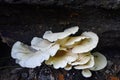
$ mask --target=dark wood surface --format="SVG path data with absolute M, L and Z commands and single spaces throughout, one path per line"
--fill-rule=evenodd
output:
M 3 4 L 3 3 L 6 4 L 38 4 L 44 6 L 62 6 L 70 8 L 79 9 L 81 7 L 87 6 L 91 6 L 102 7 L 108 9 L 116 9 L 120 8 L 120 1 L 118 0 L 0 0 L 0 3 Z
M 55 6 L 55 7 L 51 6 L 47 7 L 43 7 L 38 5 L 25 5 L 21 4 L 17 5 L 7 5 L 4 4 L 0 5 L 0 29 L 1 41 L 0 46 L 2 49 L 0 50 L 1 56 L 0 55 L 1 60 L 0 65 L 0 80 L 119 80 L 120 76 L 120 64 L 119 59 L 120 61 L 120 9 L 113 10 L 111 9 L 107 9 L 96 7 L 89 6 L 83 7 L 79 9 L 68 8 Z M 93 76 L 92 77 L 87 79 L 82 77 L 81 72 L 82 71 L 71 69 L 73 70 L 67 71 L 66 71 L 62 69 L 56 70 L 51 67 L 44 64 L 40 67 L 33 69 L 29 69 L 21 68 L 20 66 L 15 64 L 14 60 L 10 57 L 10 53 L 11 47 L 13 43 L 19 40 L 27 44 L 30 44 L 31 39 L 35 36 L 42 37 L 42 36 L 46 30 L 51 30 L 54 32 L 62 31 L 67 28 L 70 27 L 76 26 L 76 25 L 80 27 L 79 32 L 75 35 L 80 35 L 82 32 L 87 31 L 92 31 L 96 33 L 97 33 L 100 38 L 100 39 L 99 43 L 97 47 L 94 51 L 98 51 L 102 53 L 107 57 L 108 61 L 109 62 L 107 67 L 106 68 L 102 70 L 97 72 L 93 72 Z

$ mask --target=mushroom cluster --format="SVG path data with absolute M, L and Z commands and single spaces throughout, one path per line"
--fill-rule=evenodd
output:
M 41 63 L 45 61 L 45 64 L 50 65 L 52 65 L 55 69 L 64 68 L 65 70 L 69 70 L 73 68 L 72 67 L 79 70 L 82 70 L 82 75 L 85 77 L 91 77 L 92 73 L 91 74 L 90 70 L 95 71 L 103 69 L 107 64 L 107 60 L 106 60 L 105 56 L 98 52 L 91 53 L 91 49 L 92 50 L 97 46 L 99 39 L 97 35 L 95 33 L 91 32 L 84 32 L 79 36 L 71 36 L 69 35 L 74 34 L 78 31 L 79 27 L 77 26 L 66 29 L 62 32 L 54 33 L 50 31 L 46 31 L 43 36 L 43 38 L 34 37 L 31 42 L 31 44 L 30 46 L 26 45 L 23 43 L 19 41 L 18 41 L 13 45 L 11 53 L 12 58 L 16 59 L 16 64 L 17 62 L 20 66 L 30 68 L 34 68 L 38 66 L 41 66 Z

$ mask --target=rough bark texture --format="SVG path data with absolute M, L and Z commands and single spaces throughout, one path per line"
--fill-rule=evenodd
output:
M 82 8 L 78 10 L 79 9 L 68 8 L 55 6 L 55 7 L 51 6 L 47 7 L 43 7 L 38 5 L 7 5 L 4 4 L 0 5 L 0 21 L 1 45 L 3 49 L 0 50 L 1 54 L 0 59 L 0 80 L 119 80 L 120 74 L 120 61 L 119 63 L 120 57 L 120 28 L 120 9 L 112 10 L 87 6 L 83 7 Z M 67 28 L 70 27 L 76 26 L 76 25 L 80 27 L 80 28 L 79 32 L 75 35 L 80 35 L 83 31 L 92 31 L 96 33 L 97 33 L 100 38 L 100 40 L 98 46 L 95 50 L 95 51 L 99 51 L 105 55 L 107 57 L 108 61 L 108 66 L 103 70 L 97 72 L 93 72 L 93 76 L 92 77 L 87 79 L 82 77 L 81 75 L 81 71 L 75 70 L 66 71 L 62 69 L 56 70 L 51 67 L 52 66 L 47 66 L 43 64 L 42 66 L 34 69 L 28 69 L 22 68 L 15 64 L 14 60 L 10 58 L 10 50 L 13 43 L 19 40 L 25 43 L 30 44 L 31 39 L 35 36 L 42 37 L 43 33 L 47 30 L 51 30 L 54 32 L 62 31 Z M 13 0 L 7 1 L 9 0 L 2 0 L 0 1 L 12 2 Z M 45 0 L 47 5 L 47 1 L 54 2 L 54 0 Z M 32 1 L 32 0 L 26 0 L 26 2 L 28 2 Z M 68 2 L 71 1 L 76 1 L 74 0 L 68 0 Z M 85 0 L 81 0 L 80 0 L 81 2 Z M 120 1 L 116 0 L 114 0 L 118 2 Z M 38 0 L 34 0 L 33 1 L 37 1 Z M 85 1 L 89 1 L 90 0 L 86 0 Z M 18 0 L 21 1 L 23 0 Z M 58 1 L 60 0 L 55 0 Z M 4 58 L 7 57 L 9 58 Z
M 44 6 L 62 6 L 69 7 L 73 8 L 78 9 L 81 7 L 88 6 L 92 6 L 101 7 L 109 9 L 113 8 L 111 9 L 116 9 L 120 7 L 120 0 L 0 0 L 1 3 L 16 4 L 24 4 L 22 3 L 27 4 L 38 4 Z

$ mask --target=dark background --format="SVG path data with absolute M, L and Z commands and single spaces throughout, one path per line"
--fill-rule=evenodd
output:
M 120 25 L 120 17 L 119 0 L 66 0 L 68 1 L 60 0 L 44 0 L 46 1 L 40 0 L 0 0 L 0 36 L 1 34 L 0 41 L 0 80 L 119 80 L 120 78 Z M 62 31 L 67 28 L 70 27 L 76 26 L 76 24 L 80 28 L 78 33 L 75 35 L 80 35 L 82 32 L 87 31 L 92 31 L 98 34 L 98 35 L 100 39 L 99 43 L 97 47 L 94 51 L 98 51 L 105 55 L 107 57 L 108 61 L 108 66 L 104 69 L 100 71 L 96 72 L 93 72 L 93 76 L 92 77 L 87 79 L 82 77 L 81 75 L 81 71 L 72 69 L 73 70 L 67 71 L 66 71 L 62 69 L 56 70 L 51 67 L 44 64 L 40 67 L 34 68 L 36 69 L 30 69 L 22 68 L 18 65 L 14 63 L 16 62 L 10 56 L 12 46 L 17 40 L 21 41 L 27 44 L 30 44 L 31 39 L 36 36 L 41 37 L 43 37 L 42 36 L 46 30 L 51 30 L 54 32 Z

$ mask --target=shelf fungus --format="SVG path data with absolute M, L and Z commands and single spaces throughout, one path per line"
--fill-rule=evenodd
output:
M 20 66 L 30 68 L 34 68 L 38 66 L 42 66 L 40 65 L 44 62 L 46 63 L 44 64 L 51 65 L 56 69 L 63 68 L 66 70 L 71 70 L 72 68 L 80 70 L 82 70 L 82 72 L 81 72 L 84 77 L 91 77 L 92 75 L 93 74 L 89 71 L 95 71 L 100 70 L 106 67 L 107 63 L 106 57 L 100 53 L 98 52 L 91 53 L 92 50 L 97 46 L 99 39 L 97 35 L 93 32 L 84 32 L 79 36 L 70 36 L 77 32 L 79 28 L 80 27 L 76 26 L 65 30 L 62 32 L 53 33 L 52 31 L 46 31 L 43 36 L 43 38 L 35 37 L 32 39 L 31 44 L 30 46 L 26 45 L 23 43 L 19 41 L 18 41 L 13 45 L 11 53 L 12 58 L 16 59 L 16 64 L 17 62 Z
M 26 45 L 19 41 L 16 42 L 13 46 L 11 54 L 12 58 L 16 59 L 16 63 L 21 64 L 19 65 L 23 67 L 34 68 L 41 65 L 41 64 L 44 60 L 48 60 L 50 56 L 54 56 L 58 50 L 59 48 L 59 44 L 55 44 L 51 43 L 52 44 L 48 43 L 50 44 L 46 43 L 46 41 L 45 40 L 41 40 L 44 42 L 41 42 L 37 41 L 40 43 L 36 44 L 36 46 L 32 44 L 35 44 L 35 42 L 32 42 L 31 46 Z M 44 49 L 40 48 L 39 44 L 40 46 L 40 44 L 44 46 Z M 46 47 L 43 45 L 48 45 Z M 37 38 L 40 40 L 42 39 Z M 33 39 L 35 39 L 34 37 Z

